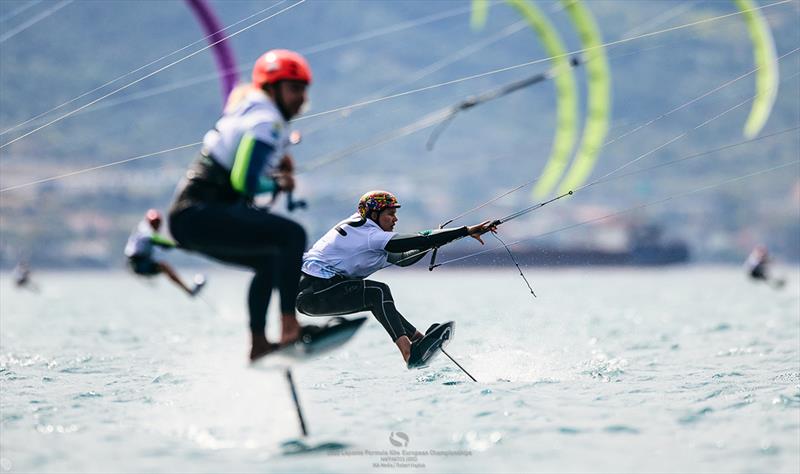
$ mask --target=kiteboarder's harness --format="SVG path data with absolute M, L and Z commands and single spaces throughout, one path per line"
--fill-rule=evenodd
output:
M 185 180 L 179 192 L 173 211 L 178 211 L 190 206 L 194 203 L 201 202 L 235 203 L 241 201 L 248 201 L 247 197 L 234 190 L 230 180 L 230 172 L 209 154 L 203 151 L 200 155 L 190 166 L 186 174 Z
M 175 203 L 173 211 L 180 211 L 198 202 L 215 202 L 232 204 L 238 202 L 242 202 L 249 205 L 253 203 L 253 198 L 243 195 L 235 190 L 230 181 L 230 171 L 224 167 L 207 151 L 203 150 L 200 155 L 190 166 Z M 305 200 L 294 198 L 292 192 L 286 192 L 287 210 L 291 213 L 297 209 L 304 209 L 308 206 Z M 273 199 L 279 190 L 276 190 L 273 194 Z

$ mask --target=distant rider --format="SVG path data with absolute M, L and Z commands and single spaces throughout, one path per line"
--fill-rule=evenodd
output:
M 15 267 L 13 272 L 15 284 L 19 287 L 23 287 L 30 282 L 30 271 L 29 267 L 26 262 L 20 261 Z
M 398 347 L 406 364 L 414 356 L 413 343 L 424 336 L 396 310 L 390 287 L 384 283 L 366 279 L 371 274 L 392 264 L 404 267 L 417 262 L 432 248 L 441 246 L 463 237 L 470 236 L 483 243 L 480 236 L 487 232 L 497 230 L 487 221 L 474 226 L 421 232 L 417 234 L 398 234 L 392 231 L 398 219 L 396 213 L 401 204 L 391 192 L 376 190 L 364 194 L 359 200 L 357 212 L 331 229 L 304 254 L 297 308 L 300 312 L 312 316 L 326 316 L 350 314 L 362 311 L 371 311 Z
M 162 222 L 161 213 L 155 209 L 149 209 L 146 213 L 144 218 L 137 226 L 128 239 L 124 252 L 128 259 L 128 263 L 132 271 L 138 275 L 149 277 L 164 273 L 190 296 L 195 296 L 205 284 L 205 278 L 199 274 L 195 276 L 195 285 L 191 288 L 184 283 L 170 265 L 163 261 L 155 261 L 154 256 L 155 246 L 170 250 L 176 246 L 175 242 L 158 233 Z
M 255 196 L 265 193 L 291 192 L 294 187 L 292 158 L 286 153 L 290 142 L 289 121 L 299 113 L 306 100 L 306 90 L 312 79 L 311 69 L 304 58 L 297 53 L 286 50 L 271 50 L 258 58 L 253 69 L 251 84 L 238 87 L 231 93 L 224 114 L 204 137 L 201 155 L 191 166 L 180 185 L 169 215 L 171 232 L 183 247 L 229 264 L 246 267 L 254 272 L 248 292 L 249 323 L 252 340 L 250 359 L 254 360 L 274 350 L 277 346 L 268 342 L 265 332 L 267 311 L 273 287 L 277 286 L 280 292 L 282 332 L 279 343 L 287 344 L 296 340 L 301 334 L 294 307 L 306 237 L 303 227 L 292 220 L 270 213 L 269 209 L 257 207 L 254 203 Z
M 31 274 L 30 267 L 26 261 L 22 260 L 15 267 L 13 271 L 13 276 L 16 287 L 23 289 L 28 289 L 35 292 L 39 291 L 39 287 L 31 281 L 30 274 Z

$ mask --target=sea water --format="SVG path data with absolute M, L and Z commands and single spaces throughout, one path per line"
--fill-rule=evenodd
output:
M 782 290 L 748 281 L 739 267 L 677 267 L 644 269 L 530 269 L 526 272 L 538 297 L 534 299 L 513 268 L 461 271 L 389 270 L 373 276 L 390 284 L 398 309 L 423 331 L 434 321 L 456 320 L 456 334 L 447 351 L 479 380 L 473 383 L 443 355 L 427 368 L 410 372 L 381 326 L 373 319 L 341 350 L 292 369 L 310 437 L 303 438 L 283 371 L 247 367 L 246 273 L 219 269 L 212 272 L 201 299 L 190 299 L 164 280 L 147 283 L 123 272 L 33 273 L 39 292 L 16 289 L 7 274 L 0 278 L 0 472 L 556 472 L 797 472 L 800 467 L 800 276 L 797 266 L 782 270 L 788 281 Z M 270 334 L 275 336 L 276 295 L 271 310 Z M 326 445 L 330 448 L 305 453 L 297 447 Z

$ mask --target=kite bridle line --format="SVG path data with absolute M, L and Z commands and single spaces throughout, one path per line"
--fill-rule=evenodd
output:
M 491 222 L 489 227 L 496 227 L 506 222 L 513 220 L 543 207 L 548 204 L 574 194 L 572 190 L 550 199 L 528 207 Z M 493 231 L 494 236 L 505 248 L 509 255 L 529 289 L 532 295 L 537 297 L 529 282 L 525 276 L 518 262 L 509 248 L 501 238 Z M 435 263 L 438 251 L 438 246 L 432 249 L 431 259 L 429 265 L 429 272 L 441 265 Z M 440 226 L 440 229 L 457 219 L 460 215 L 455 218 L 451 219 Z M 479 208 L 485 206 L 488 202 L 478 207 Z M 461 215 L 465 215 L 473 211 L 469 211 Z M 511 194 L 509 191 L 503 195 Z M 491 202 L 500 198 L 498 197 L 492 200 Z M 520 189 L 523 185 L 514 189 Z
M 601 217 L 571 225 L 526 239 L 520 240 L 507 244 L 501 241 L 509 252 L 509 247 L 528 240 L 549 235 L 576 227 L 624 214 L 639 209 L 664 202 L 680 196 L 690 194 L 722 185 L 726 183 L 735 181 L 800 162 L 798 159 L 796 161 L 752 173 L 698 189 L 659 200 L 639 205 Z M 769 134 L 697 153 L 646 168 L 611 177 L 607 176 L 583 186 L 577 190 L 591 186 L 604 183 L 636 174 L 725 150 L 781 135 L 790 132 L 800 130 L 800 125 Z M 574 190 L 547 201 L 534 205 L 492 222 L 493 225 L 502 224 L 542 207 L 550 202 L 574 194 Z M 461 260 L 492 251 L 501 247 L 496 247 L 465 256 L 449 260 L 432 266 L 429 270 L 445 264 Z M 485 203 L 475 208 L 447 221 L 443 226 L 448 224 L 465 215 L 486 205 Z M 492 202 L 510 193 L 510 191 L 488 201 Z M 530 182 L 513 189 L 516 190 L 530 183 Z M 438 248 L 431 249 L 435 252 Z
M 548 200 L 509 215 L 503 218 L 494 221 L 490 224 L 495 227 L 505 222 L 515 219 L 540 208 L 550 203 L 568 196 L 573 195 L 573 191 L 571 190 L 567 192 Z M 518 270 L 521 277 L 524 281 L 533 296 L 535 299 L 536 295 L 531 285 L 522 270 L 517 260 L 512 253 L 510 248 L 497 234 L 493 232 L 493 236 L 500 242 L 507 252 L 512 261 Z M 429 268 L 430 272 L 435 267 L 434 263 L 435 255 L 431 260 L 431 265 Z
M 436 141 L 443 131 L 455 117 L 460 112 L 481 104 L 504 96 L 530 86 L 553 78 L 560 73 L 559 69 L 564 67 L 559 65 L 545 71 L 491 90 L 482 93 L 476 96 L 472 96 L 465 99 L 451 108 L 449 113 L 431 134 L 427 143 L 426 147 L 429 151 L 433 149 Z M 583 61 L 577 56 L 572 56 L 569 61 L 570 69 L 579 66 Z
M 592 223 L 597 222 L 645 208 L 690 195 L 727 184 L 787 167 L 800 164 L 800 159 L 763 169 L 743 175 L 721 181 L 710 185 L 706 185 L 689 191 L 683 192 L 652 201 L 644 203 L 603 216 L 569 225 L 558 229 L 508 243 L 508 247 L 535 239 Z M 440 266 L 474 257 L 479 255 L 497 250 L 500 246 L 488 249 L 442 262 L 436 265 Z
M 149 78 L 184 61 L 203 52 L 208 49 L 213 48 L 216 44 L 221 43 L 242 33 L 297 6 L 305 2 L 307 0 L 298 0 L 293 4 L 271 15 L 261 19 L 218 40 L 204 47 L 165 65 L 127 84 L 117 88 L 112 91 L 77 108 L 52 120 L 0 145 L 0 150 L 51 125 L 61 121 L 103 100 L 108 97 L 128 88 Z
M 341 150 L 328 153 L 317 158 L 303 166 L 298 166 L 298 174 L 314 171 L 319 168 L 341 160 L 365 149 L 404 137 L 426 128 L 432 127 L 442 122 L 452 120 L 454 112 L 460 110 L 458 105 L 438 109 L 431 112 L 419 119 L 407 124 L 354 144 Z M 606 146 L 641 130 L 700 100 L 729 86 L 736 82 L 757 72 L 758 66 L 747 72 L 727 81 L 697 97 L 650 120 L 620 135 L 605 142 L 602 146 Z M 303 120 L 341 110 L 354 108 L 375 102 L 367 101 L 358 104 L 299 118 L 295 121 Z M 553 69 L 505 86 L 509 87 L 546 74 L 552 74 Z M 800 48 L 796 48 L 778 57 L 779 60 L 798 52 Z M 630 52 L 618 55 L 610 55 L 609 60 L 630 55 Z M 485 93 L 498 92 L 499 88 Z M 585 64 L 592 60 L 581 61 L 581 64 Z M 411 92 L 421 91 L 428 88 L 422 88 Z M 470 108 L 478 103 L 465 107 Z M 399 95 L 387 96 L 394 97 Z
M 796 126 L 752 139 L 730 144 L 711 150 L 694 154 L 650 167 L 616 176 L 611 176 L 625 167 L 621 167 L 602 177 L 577 189 L 581 190 L 589 187 L 672 164 L 765 139 L 800 129 L 800 126 Z M 575 191 L 571 190 L 565 193 L 548 200 L 523 209 L 491 222 L 491 226 L 496 226 L 517 218 L 534 211 L 552 202 L 574 194 Z M 669 200 L 677 196 L 671 196 L 665 199 L 637 206 L 599 218 L 565 227 L 536 237 L 539 237 L 622 214 Z M 441 225 L 440 229 L 461 217 L 481 208 L 531 183 L 529 182 L 518 186 L 482 204 L 447 221 Z M 510 246 L 531 239 L 525 239 L 507 244 L 495 234 L 495 236 L 506 250 L 532 294 L 536 296 L 531 286 L 510 249 Z M 429 267 L 429 272 L 439 266 L 495 250 L 490 249 L 437 264 L 435 262 L 439 247 L 434 247 L 432 251 L 432 255 Z M 722 184 L 790 165 L 797 162 L 787 164 L 743 176 L 714 185 L 704 187 L 699 190 L 715 187 Z M 690 194 L 698 191 L 691 191 L 683 194 Z
M 684 132 L 663 144 L 645 153 L 595 180 L 548 201 L 531 206 L 500 220 L 496 220 L 493 224 L 499 224 L 515 218 L 537 209 L 553 201 L 572 194 L 577 191 L 608 181 L 610 177 L 623 169 L 681 138 L 685 137 L 690 132 Z M 753 73 L 753 70 L 721 85 L 681 106 L 676 108 L 649 121 L 645 125 L 637 127 L 631 131 L 606 143 L 610 144 L 643 128 L 698 100 L 731 84 Z M 482 204 L 447 221 L 439 227 L 440 229 L 457 219 L 481 208 L 536 181 L 532 180 L 489 200 Z M 691 130 L 696 130 L 755 98 L 755 95 L 739 103 L 710 119 L 703 122 Z M 435 263 L 438 252 L 438 246 L 432 252 L 429 264 L 429 272 L 440 265 Z M 779 57 L 781 59 L 800 50 L 800 47 L 795 49 Z M 516 262 L 508 247 L 503 244 L 513 260 Z M 784 80 L 790 79 L 798 75 L 796 73 Z M 750 142 L 746 141 L 739 144 Z

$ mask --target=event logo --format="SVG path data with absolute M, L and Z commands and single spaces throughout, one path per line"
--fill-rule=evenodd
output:
M 391 432 L 389 439 L 390 443 L 394 446 L 399 447 L 404 447 L 408 446 L 409 441 L 409 437 L 406 433 L 402 432 Z

